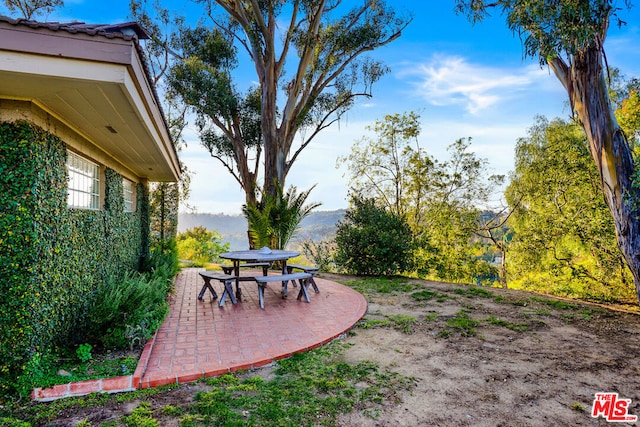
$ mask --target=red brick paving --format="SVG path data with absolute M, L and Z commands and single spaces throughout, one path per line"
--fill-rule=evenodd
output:
M 265 310 L 259 308 L 257 285 L 253 282 L 241 282 L 242 301 L 234 306 L 228 297 L 223 307 L 218 307 L 218 300 L 212 300 L 208 290 L 202 302 L 196 298 L 204 282 L 198 274 L 203 269 L 185 269 L 176 278 L 170 313 L 154 337 L 146 344 L 134 375 L 116 380 L 94 380 L 46 389 L 35 389 L 32 397 L 37 400 L 48 400 L 98 391 L 103 392 L 129 391 L 133 388 L 146 388 L 192 381 L 225 373 L 256 368 L 327 343 L 351 329 L 366 313 L 367 303 L 363 296 L 350 288 L 318 277 L 314 278 L 320 290 L 319 295 L 309 289 L 311 303 L 296 300 L 298 288 L 291 288 L 287 299 L 281 299 L 279 283 L 270 284 L 265 291 Z M 223 286 L 211 281 L 218 295 L 222 296 Z M 113 388 L 118 380 L 125 387 L 120 390 Z M 242 272 L 248 276 L 259 272 Z

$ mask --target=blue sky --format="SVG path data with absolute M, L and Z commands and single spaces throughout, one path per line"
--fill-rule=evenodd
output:
M 398 40 L 372 53 L 373 57 L 383 60 L 392 70 L 373 89 L 373 98 L 360 101 L 339 123 L 318 136 L 299 158 L 288 176 L 287 183 L 302 190 L 318 184 L 309 197 L 315 202 L 322 202 L 321 211 L 347 207 L 348 179 L 344 177 L 345 167 L 336 168 L 336 159 L 349 153 L 352 143 L 367 134 L 365 127 L 387 114 L 415 111 L 420 114 L 422 127 L 420 145 L 438 159 L 446 159 L 446 147 L 458 138 L 472 138 L 472 150 L 488 160 L 493 173 L 506 174 L 513 168 L 513 157 L 516 140 L 526 135 L 527 129 L 532 126 L 536 115 L 544 115 L 549 118 L 568 117 L 567 97 L 554 75 L 545 67 L 541 68 L 535 58 L 523 58 L 521 41 L 507 29 L 503 18 L 499 15 L 473 26 L 463 17 L 453 13 L 454 0 L 419 1 L 411 0 L 391 0 L 390 4 L 399 12 L 413 14 L 413 21 Z M 242 190 L 226 171 L 199 145 L 194 128 L 189 128 L 186 134 L 188 146 L 182 153 L 182 159 L 193 172 L 191 198 L 186 202 L 199 212 L 238 214 L 244 199 Z M 621 17 L 629 23 L 621 29 L 612 25 L 605 46 L 609 65 L 619 68 L 626 77 L 640 77 L 640 5 L 629 11 L 622 12 Z M 65 0 L 65 7 L 45 18 L 58 21 L 80 20 L 90 23 L 113 23 L 129 21 L 128 0 L 100 1 Z M 164 1 L 166 5 L 182 14 L 197 11 L 198 7 L 186 1 Z M 236 70 L 250 83 L 254 70 L 249 64 Z

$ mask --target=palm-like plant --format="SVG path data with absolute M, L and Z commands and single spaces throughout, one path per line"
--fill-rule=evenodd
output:
M 278 183 L 275 197 L 266 195 L 261 202 L 255 205 L 248 204 L 243 206 L 243 212 L 248 221 L 252 247 L 268 247 L 274 249 L 284 249 L 294 235 L 301 221 L 315 208 L 321 205 L 320 203 L 305 204 L 310 192 L 315 186 L 298 194 L 296 186 L 291 186 L 286 193 Z

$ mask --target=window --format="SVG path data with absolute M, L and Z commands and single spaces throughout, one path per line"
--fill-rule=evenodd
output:
M 122 183 L 123 187 L 124 203 L 124 208 L 125 212 L 134 212 L 134 199 L 133 182 L 123 178 Z
M 67 168 L 69 176 L 68 193 L 68 206 L 75 208 L 99 210 L 100 198 L 100 166 L 70 151 L 67 151 Z

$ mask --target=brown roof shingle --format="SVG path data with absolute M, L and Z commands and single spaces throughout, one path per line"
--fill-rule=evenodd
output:
M 44 22 L 22 19 L 15 19 L 4 15 L 0 15 L 0 22 L 5 22 L 14 25 L 26 26 L 36 29 L 41 28 L 53 31 L 65 31 L 71 33 L 82 33 L 93 36 L 102 36 L 108 38 L 121 38 L 128 41 L 136 37 L 139 39 L 149 39 L 149 34 L 136 22 L 130 22 L 118 24 L 89 24 L 82 22 L 69 22 L 65 23 L 55 22 Z

